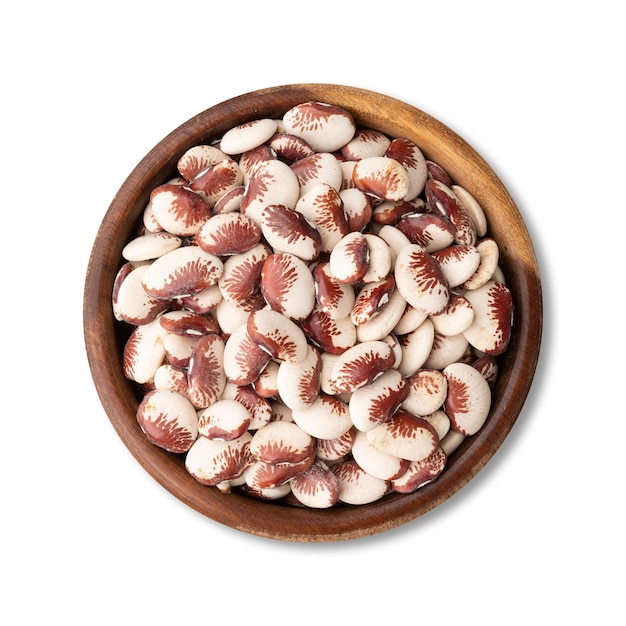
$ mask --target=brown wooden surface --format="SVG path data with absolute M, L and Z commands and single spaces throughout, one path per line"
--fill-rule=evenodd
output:
M 101 402 L 117 433 L 138 462 L 165 488 L 189 506 L 217 522 L 251 534 L 288 541 L 317 542 L 347 540 L 388 530 L 421 516 L 452 496 L 477 474 L 497 451 L 516 421 L 530 389 L 539 356 L 543 318 L 542 289 L 538 265 L 530 237 L 514 201 L 493 170 L 472 147 L 450 129 L 419 109 L 381 94 L 338 85 L 300 84 L 265 89 L 245 94 L 205 110 L 170 133 L 133 170 L 112 201 L 95 240 L 86 277 L 84 295 L 84 338 L 91 371 Z M 393 494 L 376 503 L 362 506 L 339 506 L 324 510 L 313 510 L 257 501 L 236 493 L 226 494 L 199 484 L 184 470 L 183 457 L 172 455 L 150 444 L 136 422 L 135 414 L 138 402 L 137 390 L 123 376 L 120 356 L 128 329 L 114 321 L 110 304 L 113 281 L 121 262 L 121 249 L 134 235 L 152 189 L 176 174 L 176 161 L 189 147 L 216 139 L 232 126 L 261 117 L 280 118 L 289 107 L 310 100 L 332 103 L 350 111 L 358 125 L 379 130 L 393 137 L 406 137 L 419 145 L 426 157 L 442 165 L 455 181 L 476 197 L 487 215 L 490 235 L 498 241 L 502 266 L 516 306 L 511 346 L 500 362 L 500 375 L 494 391 L 491 415 L 479 433 L 469 439 L 449 458 L 447 467 L 438 480 L 409 495 Z

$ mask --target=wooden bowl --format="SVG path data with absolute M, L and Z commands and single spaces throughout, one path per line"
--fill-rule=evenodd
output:
M 143 158 L 120 188 L 105 215 L 96 238 L 87 271 L 84 295 L 84 334 L 90 368 L 101 402 L 119 436 L 140 464 L 166 489 L 193 509 L 215 521 L 247 533 L 287 541 L 310 542 L 333 542 L 375 534 L 407 523 L 439 505 L 467 484 L 491 459 L 515 423 L 529 392 L 538 360 L 542 329 L 542 296 L 540 276 L 532 243 L 519 211 L 501 181 L 478 153 L 454 132 L 429 115 L 401 101 L 371 91 L 331 84 L 299 84 L 269 88 L 241 95 L 205 110 L 170 133 Z M 499 243 L 502 269 L 516 306 L 511 343 L 500 361 L 500 373 L 493 393 L 491 414 L 480 432 L 469 438 L 449 457 L 446 469 L 437 480 L 408 495 L 392 494 L 372 504 L 357 506 L 341 505 L 321 510 L 295 507 L 257 500 L 238 493 L 225 494 L 197 482 L 185 471 L 183 456 L 171 454 L 149 443 L 136 420 L 136 410 L 141 397 L 139 390 L 124 377 L 122 370 L 122 349 L 129 331 L 113 318 L 111 302 L 112 286 L 121 261 L 121 249 L 134 235 L 152 189 L 176 175 L 176 161 L 190 147 L 216 139 L 233 126 L 261 117 L 279 118 L 293 105 L 312 100 L 326 102 L 348 109 L 358 125 L 379 130 L 393 137 L 404 137 L 416 142 L 426 157 L 444 166 L 455 182 L 466 188 L 481 204 L 488 220 L 490 235 Z

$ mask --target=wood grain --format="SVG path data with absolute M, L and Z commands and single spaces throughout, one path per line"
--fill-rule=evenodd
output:
M 212 520 L 247 533 L 286 541 L 325 542 L 345 540 L 379 533 L 416 519 L 448 499 L 466 484 L 490 461 L 516 422 L 529 391 L 539 358 L 543 319 L 541 278 L 531 239 L 515 203 L 495 172 L 472 147 L 445 125 L 415 107 L 382 94 L 339 85 L 299 84 L 265 89 L 244 94 L 203 111 L 170 133 L 144 157 L 124 182 L 108 208 L 94 243 L 86 275 L 84 294 L 84 339 L 93 380 L 105 411 L 124 444 L 150 475 L 181 501 Z M 494 390 L 491 414 L 481 432 L 469 439 L 449 458 L 447 467 L 438 480 L 409 495 L 393 494 L 378 502 L 360 507 L 340 506 L 325 510 L 313 510 L 254 500 L 239 494 L 221 494 L 217 489 L 201 486 L 185 471 L 182 456 L 172 455 L 150 444 L 139 427 L 135 415 L 140 393 L 123 375 L 121 364 L 122 347 L 130 330 L 114 320 L 111 307 L 112 286 L 121 261 L 121 249 L 134 235 L 152 189 L 176 174 L 176 162 L 189 147 L 216 139 L 232 126 L 261 117 L 281 117 L 292 105 L 311 100 L 331 103 L 348 109 L 359 126 L 377 129 L 393 137 L 406 137 L 419 145 L 426 157 L 442 165 L 457 183 L 466 188 L 482 205 L 489 223 L 489 233 L 499 243 L 502 267 L 516 306 L 511 344 L 501 361 L 499 380 Z

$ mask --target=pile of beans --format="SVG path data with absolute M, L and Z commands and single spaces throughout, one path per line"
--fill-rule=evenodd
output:
M 150 442 L 184 458 L 185 467 L 195 480 L 226 493 L 237 490 L 256 498 L 315 508 L 370 503 L 392 492 L 411 493 L 440 476 L 452 451 L 481 428 L 489 416 L 492 388 L 498 373 L 497 357 L 508 348 L 515 308 L 499 264 L 499 252 L 479 203 L 409 139 L 389 137 L 374 129 L 358 128 L 349 112 L 328 103 L 306 102 L 289 109 L 281 119 L 259 119 L 234 127 L 213 143 L 191 147 L 178 160 L 178 176 L 153 189 L 138 233 L 124 248 L 112 295 L 113 314 L 120 323 L 133 325 L 123 355 L 124 375 L 144 389 L 136 419 Z

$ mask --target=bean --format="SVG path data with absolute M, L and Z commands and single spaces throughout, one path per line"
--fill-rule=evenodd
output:
M 141 234 L 124 246 L 111 300 L 116 321 L 132 327 L 123 355 L 123 374 L 145 389 L 136 417 L 150 442 L 185 458 L 185 468 L 197 481 L 227 494 L 235 489 L 254 497 L 317 508 L 372 503 L 393 491 L 410 494 L 443 473 L 449 455 L 467 438 L 477 433 L 488 419 L 499 356 L 508 349 L 515 307 L 498 263 L 499 251 L 479 202 L 411 141 L 387 136 L 376 129 L 358 128 L 349 112 L 327 103 L 307 102 L 290 108 L 280 120 L 259 119 L 232 127 L 211 145 L 192 146 L 177 162 L 178 176 L 155 187 L 142 216 Z

